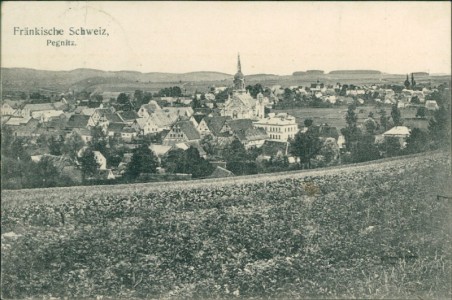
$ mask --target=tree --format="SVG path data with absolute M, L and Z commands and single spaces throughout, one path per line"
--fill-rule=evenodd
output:
M 386 157 L 398 156 L 401 152 L 401 146 L 399 138 L 395 137 L 386 137 L 384 141 L 381 145 L 381 148 L 384 153 L 385 151 Z
M 427 113 L 427 109 L 423 106 L 422 106 L 418 108 L 416 114 L 416 118 L 423 118 L 423 119 L 425 118 Z
M 356 163 L 368 161 L 378 159 L 380 158 L 380 153 L 374 142 L 375 139 L 373 135 L 368 134 L 364 134 L 357 142 L 351 151 L 352 155 L 352 161 Z
M 430 136 L 437 145 L 449 145 L 450 143 L 450 114 L 444 106 L 440 106 L 439 110 L 436 110 L 432 119 L 430 119 L 428 128 Z
M 201 139 L 200 144 L 204 151 L 209 155 L 214 155 L 216 152 L 217 145 L 216 140 L 213 135 L 210 134 L 205 136 Z
M 309 128 L 306 133 L 298 132 L 295 137 L 290 143 L 290 148 L 289 152 L 293 155 L 299 158 L 301 166 L 310 168 L 310 160 L 318 153 L 321 148 L 321 144 L 317 133 Z
M 63 147 L 64 143 L 64 139 L 60 138 L 61 139 L 58 139 L 53 136 L 52 135 L 48 141 L 48 146 L 50 154 L 58 156 L 62 154 Z
M 96 126 L 92 128 L 91 129 L 92 140 L 89 143 L 93 151 L 98 151 L 102 153 L 103 154 L 105 154 L 107 150 L 107 142 L 108 144 L 107 138 L 104 132 L 100 126 Z
M 253 98 L 256 98 L 259 93 L 263 93 L 265 91 L 260 83 L 258 83 L 254 85 L 255 86 L 249 85 L 246 88 L 246 89 L 250 94 Z
M 357 126 L 357 122 L 358 118 L 355 112 L 356 108 L 354 104 L 349 105 L 349 106 L 345 117 L 347 126 L 341 130 L 341 131 L 344 136 L 347 149 L 351 149 L 352 148 L 352 144 L 359 140 L 360 136 L 360 131 Z
M 94 152 L 89 148 L 87 148 L 79 159 L 79 162 L 81 166 L 82 174 L 82 178 L 84 182 L 86 179 L 95 175 L 99 166 L 95 158 Z
M 158 166 L 158 162 L 156 157 L 154 153 L 150 150 L 147 144 L 142 144 L 137 148 L 133 150 L 133 154 L 131 160 L 127 166 L 126 172 L 125 174 L 127 178 L 135 179 L 143 173 L 155 173 Z
M 183 150 L 181 149 L 175 148 L 177 149 L 172 149 L 163 157 L 162 161 L 162 165 L 168 173 L 184 173 L 185 171 L 185 155 Z
M 234 174 L 239 175 L 247 174 L 251 170 L 247 170 L 248 155 L 246 150 L 242 143 L 236 138 L 227 146 L 223 153 L 223 157 L 226 161 L 227 169 L 234 173 Z
M 307 127 L 311 127 L 309 126 L 313 125 L 313 120 L 309 118 L 307 119 L 305 119 L 304 122 L 304 126 Z
M 393 121 L 394 126 L 401 126 L 403 122 L 402 123 L 401 113 L 397 106 L 397 104 L 393 104 L 395 105 L 392 105 L 391 113 L 391 117 Z
M 117 98 L 117 103 L 119 110 L 128 111 L 132 110 L 132 106 L 128 95 L 124 93 L 120 93 Z
M 338 158 L 340 153 L 338 144 L 334 138 L 327 138 L 323 143 L 323 144 L 319 152 L 319 155 L 321 155 L 325 158 L 325 162 L 328 164 L 332 162 Z
M 58 186 L 60 179 L 60 172 L 49 157 L 44 156 L 38 163 L 32 163 L 30 173 L 28 177 L 28 186 L 33 188 L 52 187 Z
M 210 163 L 200 156 L 198 149 L 192 146 L 190 146 L 185 152 L 185 161 L 186 173 L 190 173 L 195 178 L 205 177 L 209 175 L 213 172 L 213 168 Z
M 12 153 L 10 150 L 12 144 L 14 140 L 13 130 L 12 132 L 11 128 L 5 126 L 1 128 L 1 150 L 2 156 L 5 155 L 11 155 Z
M 405 88 L 408 89 L 409 89 L 410 85 L 410 83 L 409 78 L 407 73 L 406 79 L 404 83 Z
M 384 131 L 385 130 L 386 132 L 388 125 L 388 118 L 386 114 L 386 111 L 383 109 L 382 108 L 379 112 L 380 116 L 380 124 Z
M 378 124 L 377 123 L 373 118 L 370 117 L 364 121 L 364 126 L 367 134 L 373 135 L 378 128 Z
M 77 157 L 77 153 L 84 145 L 85 144 L 82 138 L 78 133 L 74 132 L 73 131 L 66 139 L 64 143 L 62 148 L 62 152 L 67 155 L 72 159 L 74 159 Z
M 410 133 L 410 135 L 406 140 L 406 145 L 405 152 L 410 154 L 412 153 L 416 153 L 424 151 L 428 149 L 428 137 L 427 133 L 423 131 L 418 128 L 413 128 Z

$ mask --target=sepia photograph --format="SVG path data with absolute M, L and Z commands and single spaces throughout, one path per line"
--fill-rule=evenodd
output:
M 2 1 L 1 6 L 0 88 L 1 106 L 1 299 L 256 299 L 452 299 L 451 38 L 451 1 Z

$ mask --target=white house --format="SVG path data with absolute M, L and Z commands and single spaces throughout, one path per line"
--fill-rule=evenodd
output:
M 410 133 L 410 129 L 408 127 L 404 126 L 396 126 L 383 133 L 383 137 L 384 139 L 389 138 L 397 138 L 400 143 L 402 149 L 406 146 L 406 138 L 409 137 Z
M 278 113 L 276 116 L 274 113 L 270 113 L 268 117 L 253 123 L 254 127 L 259 128 L 263 128 L 271 140 L 287 141 L 295 136 L 298 131 L 298 125 L 294 117 L 286 113 Z

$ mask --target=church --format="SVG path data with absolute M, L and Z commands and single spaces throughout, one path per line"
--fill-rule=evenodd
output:
M 227 99 L 221 112 L 221 116 L 228 116 L 234 119 L 255 119 L 253 120 L 264 118 L 264 109 L 265 107 L 264 98 L 262 94 L 257 95 L 257 99 L 254 99 L 245 88 L 245 79 L 241 69 L 240 54 L 238 57 L 237 72 L 234 77 L 233 82 L 233 94 Z

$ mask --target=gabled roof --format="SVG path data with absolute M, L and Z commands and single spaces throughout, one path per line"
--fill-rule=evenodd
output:
M 209 177 L 211 178 L 215 178 L 230 177 L 234 176 L 234 174 L 230 171 L 226 169 L 219 166 L 217 166 L 215 170 L 213 172 Z
M 194 113 L 196 114 L 192 114 L 194 115 L 192 116 L 198 124 L 206 117 L 206 114 L 198 113 Z
M 107 130 L 108 132 L 121 133 L 122 131 L 125 126 L 125 124 L 119 123 L 110 123 Z
M 252 120 L 248 119 L 235 119 L 233 120 L 227 120 L 227 124 L 231 129 L 233 132 L 244 131 L 248 129 L 253 127 L 253 125 Z
M 117 114 L 121 119 L 124 122 L 128 121 L 132 121 L 140 117 L 138 115 L 135 111 L 121 111 L 123 112 L 118 112 Z
M 221 131 L 221 130 L 224 126 L 224 125 L 228 120 L 232 120 L 231 117 L 220 116 L 217 116 L 213 117 L 208 117 L 204 118 L 204 120 L 206 123 L 209 129 L 213 135 L 219 135 Z
M 249 108 L 251 108 L 255 106 L 256 104 L 256 100 L 246 93 L 240 94 L 237 93 L 232 95 L 232 100 L 238 99 L 236 100 L 239 100 Z
M 71 116 L 66 124 L 66 127 L 69 128 L 84 128 L 87 126 L 90 116 L 76 114 Z
M 121 132 L 124 133 L 135 133 L 136 131 L 131 127 L 127 127 L 129 126 L 125 127 L 124 127 Z
M 39 103 L 37 104 L 26 104 L 24 107 L 24 109 L 27 109 L 31 112 L 35 111 L 50 110 L 54 110 L 55 108 L 52 103 Z
M 241 130 L 234 132 L 234 135 L 241 141 L 250 141 L 263 140 L 267 138 L 268 138 L 267 134 L 265 130 L 261 128 L 250 128 L 246 130 Z
M 12 117 L 4 124 L 6 125 L 15 126 L 24 125 L 22 124 L 27 124 L 31 119 L 31 117 L 24 117 L 26 118 L 20 117 Z
M 111 113 L 111 112 L 107 114 L 103 114 L 103 118 L 104 117 L 111 123 L 121 123 L 124 121 L 115 113 Z
M 410 134 L 410 130 L 405 126 L 396 126 L 383 133 L 384 136 L 407 136 Z
M 15 109 L 19 108 L 23 105 L 23 101 L 17 100 L 11 100 L 7 99 L 2 101 L 2 105 L 4 104 L 8 104 L 11 108 Z
M 278 154 L 280 151 L 283 155 L 287 155 L 288 145 L 290 143 L 283 141 L 276 141 L 266 140 L 262 146 L 262 154 L 265 155 L 270 156 L 274 156 Z
M 179 121 L 173 126 L 178 126 L 188 139 L 189 140 L 196 140 L 201 138 L 199 133 L 191 121 Z
M 157 156 L 162 156 L 164 155 L 171 150 L 172 146 L 167 146 L 155 144 L 153 144 L 149 146 L 149 149 L 154 152 Z

